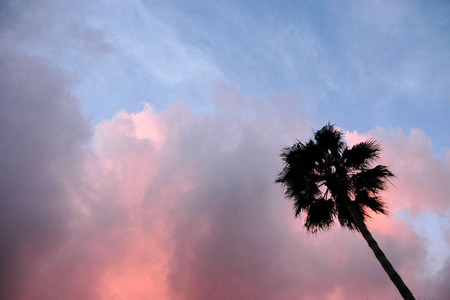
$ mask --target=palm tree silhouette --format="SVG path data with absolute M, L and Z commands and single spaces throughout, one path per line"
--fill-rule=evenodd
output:
M 336 218 L 341 225 L 351 230 L 360 232 L 374 253 L 376 257 L 404 299 L 414 299 L 413 295 L 382 251 L 365 225 L 365 220 L 369 217 L 368 208 L 376 213 L 387 214 L 385 205 L 378 195 L 379 191 L 384 190 L 385 185 L 394 174 L 390 172 L 386 166 L 378 165 L 372 168 L 371 163 L 379 158 L 380 146 L 375 140 L 370 140 L 357 144 L 350 148 L 346 146 L 341 134 L 333 125 L 328 124 L 321 129 L 315 132 L 314 137 L 305 143 L 298 142 L 291 146 L 283 149 L 281 156 L 284 163 L 284 168 L 275 181 L 285 186 L 285 195 L 293 201 L 294 212 L 297 218 L 301 212 L 307 213 L 304 225 L 309 232 L 316 233 L 332 226 Z

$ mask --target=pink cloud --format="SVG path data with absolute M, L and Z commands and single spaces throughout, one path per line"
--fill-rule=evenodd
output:
M 447 184 L 450 172 L 450 162 L 448 158 L 442 161 L 435 158 L 431 145 L 431 141 L 422 130 L 412 129 L 409 135 L 400 130 L 388 130 L 379 128 L 375 130 L 363 135 L 356 133 L 345 132 L 350 144 L 371 138 L 375 138 L 381 142 L 383 148 L 380 162 L 389 166 L 396 176 L 393 183 L 394 186 L 389 188 L 388 195 L 390 205 L 393 210 L 407 208 L 414 213 L 419 213 L 425 211 L 440 211 L 448 209 L 448 204 L 447 197 L 450 193 L 450 186 Z
M 98 160 L 110 159 L 109 164 L 119 169 L 105 167 L 114 174 L 115 183 L 107 182 L 98 191 L 110 190 L 112 184 L 114 195 L 130 205 L 120 205 L 130 216 L 128 225 L 131 232 L 140 232 L 124 242 L 132 245 L 123 256 L 121 261 L 102 276 L 102 286 L 111 288 L 110 293 L 126 298 L 155 293 L 161 298 L 194 299 L 206 298 L 223 299 L 291 299 L 301 293 L 304 299 L 359 299 L 363 297 L 385 298 L 397 293 L 361 237 L 343 230 L 337 229 L 316 237 L 305 234 L 292 216 L 289 204 L 283 201 L 279 187 L 273 184 L 273 179 L 280 166 L 276 158 L 284 139 L 276 135 L 284 125 L 282 121 L 267 123 L 269 112 L 263 112 L 249 120 L 243 115 L 236 115 L 234 108 L 227 106 L 229 110 L 213 116 L 200 116 L 192 114 L 187 107 L 177 105 L 164 112 L 156 113 L 147 107 L 141 112 L 133 114 L 120 113 L 111 121 L 98 126 L 95 137 Z M 394 217 L 374 217 L 370 225 L 383 248 L 406 280 L 419 292 L 428 291 L 420 282 L 424 266 L 422 261 L 426 251 L 425 241 L 407 224 Z M 150 131 L 158 130 L 159 145 L 153 141 L 154 133 L 145 133 L 146 128 Z M 177 128 L 177 134 L 170 133 L 171 127 Z M 303 135 L 307 135 L 309 129 L 305 127 Z M 146 271 L 141 271 L 141 264 L 145 266 Z
M 448 215 L 450 206 L 447 200 L 450 189 L 447 183 L 450 175 L 450 161 L 448 157 L 443 160 L 437 160 L 433 153 L 430 140 L 422 130 L 414 129 L 407 134 L 400 130 L 388 130 L 380 128 L 365 134 L 359 134 L 355 132 L 346 132 L 346 137 L 350 145 L 373 137 L 382 143 L 382 150 L 380 162 L 388 166 L 397 176 L 392 182 L 383 196 L 391 211 L 391 219 L 383 216 L 376 216 L 368 223 L 371 229 L 384 235 L 390 235 L 402 238 L 405 227 L 413 225 L 416 231 L 424 240 L 426 261 L 422 262 L 424 268 L 423 272 L 428 274 L 432 277 L 436 276 L 435 271 L 444 268 L 448 255 L 449 244 L 444 235 L 448 230 Z M 429 284 L 427 287 L 422 286 L 423 294 L 434 294 Z M 423 222 L 430 217 L 434 218 L 435 222 L 426 226 Z M 410 225 L 405 224 L 402 220 L 406 220 Z
M 4 267 L 1 272 L 1 285 L 10 287 L 1 292 L 2 298 L 127 299 L 344 299 L 387 299 L 398 297 L 397 292 L 360 236 L 339 228 L 315 236 L 304 233 L 299 220 L 294 219 L 290 203 L 283 198 L 281 187 L 273 182 L 282 165 L 278 155 L 282 147 L 290 144 L 297 138 L 303 140 L 311 136 L 311 125 L 280 105 L 260 104 L 258 99 L 250 99 L 223 87 L 213 114 L 198 115 L 182 104 L 171 105 L 166 111 L 157 112 L 148 105 L 136 113 L 118 112 L 115 117 L 96 126 L 91 137 L 86 124 L 71 98 L 64 93 L 64 81 L 46 80 L 42 73 L 54 79 L 52 71 L 39 64 L 1 60 L 10 77 L 2 76 L 2 107 L 11 108 L 2 117 L 2 135 L 12 138 L 1 147 L 8 159 L 2 159 L 2 177 L 10 181 L 2 187 L 1 237 L 8 247 L 0 249 L 0 258 Z M 396 211 L 408 209 L 418 214 L 429 210 L 448 209 L 445 199 L 447 188 L 436 177 L 446 175 L 448 164 L 434 160 L 426 135 L 417 131 L 410 134 L 379 129 L 376 133 L 383 145 L 382 160 L 393 168 L 398 177 L 385 195 L 393 213 L 391 218 L 375 218 L 369 225 L 384 251 L 419 297 L 439 297 L 447 293 L 439 281 L 425 276 L 427 268 L 424 258 L 427 250 L 427 241 L 395 215 Z M 30 109 L 30 95 L 42 95 Z M 426 203 L 416 197 L 423 194 L 431 196 Z M 356 142 L 362 136 L 354 131 L 353 137 Z M 15 74 L 24 81 L 10 80 Z M 27 88 L 14 88 L 13 82 Z M 40 79 L 37 85 L 26 85 Z

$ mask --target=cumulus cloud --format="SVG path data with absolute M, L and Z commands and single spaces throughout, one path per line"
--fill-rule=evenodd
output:
M 133 113 L 122 111 L 91 129 L 80 113 L 77 103 L 67 92 L 64 77 L 40 61 L 9 53 L 2 55 L 1 96 L 1 205 L 0 232 L 3 245 L 0 251 L 2 298 L 129 299 L 332 299 L 391 298 L 397 292 L 361 237 L 338 228 L 317 236 L 305 234 L 300 221 L 294 219 L 290 203 L 283 198 L 281 187 L 272 183 L 282 165 L 278 155 L 282 147 L 309 137 L 312 132 L 312 123 L 296 115 L 275 98 L 263 101 L 246 97 L 233 89 L 220 88 L 213 113 L 195 114 L 183 103 L 175 104 L 161 112 L 146 104 L 141 111 Z M 425 259 L 429 241 L 415 231 L 414 226 L 398 217 L 396 211 L 408 210 L 419 216 L 424 211 L 449 210 L 444 197 L 447 186 L 441 184 L 448 174 L 448 161 L 438 161 L 433 157 L 428 138 L 420 130 L 409 133 L 380 129 L 366 134 L 347 133 L 348 141 L 376 136 L 383 142 L 383 162 L 391 166 L 398 177 L 385 196 L 391 207 L 392 217 L 374 218 L 369 225 L 386 254 L 418 295 L 440 298 L 447 292 L 441 281 L 448 268 L 440 270 L 441 277 L 426 276 L 429 267 Z M 427 203 L 421 202 L 421 195 L 429 195 Z
M 352 47 L 338 60 L 333 58 L 339 50 L 324 45 L 333 40 L 316 32 L 306 17 L 296 26 L 284 13 L 269 25 L 259 24 L 260 15 L 244 20 L 246 14 L 233 7 L 225 16 L 221 7 L 215 27 L 207 14 L 199 22 L 190 9 L 169 6 L 154 10 L 152 5 L 135 1 L 128 5 L 112 6 L 105 1 L 93 4 L 38 1 L 4 1 L 0 14 L 0 70 L 0 282 L 2 299 L 310 299 L 391 299 L 399 295 L 361 237 L 338 227 L 317 236 L 306 234 L 301 221 L 294 219 L 290 202 L 283 198 L 281 187 L 272 182 L 282 167 L 278 156 L 282 147 L 310 137 L 313 129 L 321 127 L 298 113 L 317 109 L 336 119 L 335 111 L 345 111 L 341 122 L 356 122 L 364 112 L 348 109 L 350 102 L 339 108 L 324 94 L 337 93 L 351 99 L 368 91 L 359 90 L 362 85 L 378 91 L 381 87 L 373 85 L 383 78 L 398 50 L 378 51 L 391 39 L 401 46 L 410 42 L 396 38 L 406 28 L 415 38 L 417 32 L 403 25 L 410 15 L 375 5 L 379 13 L 364 16 L 357 5 L 350 14 L 365 20 L 364 27 L 355 27 L 353 40 L 338 39 Z M 448 234 L 450 157 L 438 160 L 433 154 L 430 138 L 420 129 L 405 131 L 380 128 L 367 132 L 345 132 L 349 144 L 372 138 L 379 140 L 383 148 L 380 162 L 389 166 L 397 176 L 384 195 L 392 216 L 373 216 L 368 225 L 381 247 L 418 298 L 447 299 L 449 292 Z M 48 65 L 57 65 L 78 81 L 78 94 L 94 105 L 116 112 L 116 108 L 150 95 L 154 104 L 171 91 L 178 97 L 184 93 L 173 85 L 186 84 L 180 90 L 213 90 L 218 95 L 207 113 L 195 114 L 187 104 L 175 103 L 160 111 L 147 104 L 135 112 L 120 111 L 93 127 L 87 122 L 70 90 L 76 90 L 59 71 Z M 404 72 L 426 64 L 441 70 L 445 64 L 432 64 L 424 57 L 428 46 L 408 54 L 413 60 L 404 57 L 404 47 L 400 47 L 402 59 L 393 73 L 404 79 L 399 87 L 409 94 L 416 83 L 432 81 L 439 102 L 446 85 L 432 79 L 437 72 Z M 280 77 L 312 103 L 295 99 L 295 105 L 279 96 L 252 98 L 225 86 L 213 87 L 211 82 L 218 78 L 258 91 L 279 90 Z M 348 37 L 347 14 L 343 14 L 335 31 Z M 434 41 L 442 38 L 432 27 L 420 33 Z M 233 51 L 235 41 L 250 48 L 244 53 Z M 354 84 L 347 71 L 364 81 L 371 80 L 369 84 Z M 433 218 L 433 226 L 423 229 L 425 223 L 423 218 Z M 390 89 L 390 80 L 384 94 L 395 95 L 400 93 Z M 271 72 L 262 72 L 264 60 L 269 62 Z M 381 39 L 366 39 L 373 30 Z M 117 77 L 128 80 L 118 88 Z M 389 35 L 385 35 L 385 28 L 397 28 Z M 385 107 L 384 103 L 374 101 L 374 107 Z M 260 32 L 249 38 L 247 32 Z M 374 53 L 378 64 L 373 69 Z M 343 86 L 355 86 L 344 92 Z M 335 16 L 324 16 L 335 22 Z
M 138 113 L 119 112 L 115 117 L 96 126 L 90 143 L 86 124 L 74 108 L 72 100 L 60 90 L 61 81 L 44 80 L 26 89 L 1 89 L 10 92 L 10 96 L 1 98 L 6 107 L 11 107 L 5 115 L 2 136 L 9 135 L 9 143 L 4 143 L 2 161 L 9 169 L 2 168 L 2 176 L 10 181 L 2 187 L 3 218 L 2 235 L 8 246 L 2 249 L 2 261 L 6 262 L 2 277 L 5 297 L 63 297 L 67 299 L 270 299 L 335 299 L 388 298 L 397 293 L 361 237 L 338 228 L 317 236 L 306 234 L 292 215 L 290 203 L 283 199 L 281 188 L 272 183 L 281 166 L 277 156 L 282 146 L 292 143 L 295 138 L 305 139 L 311 134 L 311 125 L 282 108 L 261 106 L 256 99 L 245 99 L 234 91 L 223 90 L 214 114 L 196 115 L 184 104 L 176 104 L 159 113 L 147 105 Z M 431 292 L 424 280 L 426 241 L 394 214 L 392 218 L 382 220 L 388 230 L 382 231 L 372 224 L 381 246 L 412 288 L 420 293 Z M 396 146 L 386 141 L 385 157 L 401 157 L 405 149 L 414 154 L 414 145 L 408 142 L 408 135 L 397 133 L 406 140 Z M 35 69 L 20 74 L 29 83 L 40 79 L 31 76 L 44 67 L 36 64 Z M 391 206 L 394 211 L 416 205 L 416 197 Z M 429 149 L 425 139 L 415 139 L 418 149 Z M 7 88 L 15 85 L 8 78 L 1 79 Z M 425 155 L 413 156 L 414 161 L 428 159 Z M 247 102 L 248 110 L 239 106 L 239 100 Z M 432 181 L 421 181 L 425 190 Z M 46 92 L 47 82 L 54 82 Z M 426 209 L 418 204 L 417 211 Z M 21 71 L 15 68 L 9 74 Z
M 346 137 L 352 145 L 353 144 L 371 138 L 375 138 L 381 142 L 383 150 L 380 162 L 389 166 L 397 177 L 394 182 L 394 188 L 389 189 L 389 197 L 393 199 L 391 206 L 394 210 L 402 208 L 407 208 L 414 213 L 419 213 L 427 210 L 433 212 L 442 211 L 448 208 L 447 196 L 450 192 L 450 188 L 447 183 L 450 172 L 450 167 L 448 158 L 443 160 L 437 160 L 433 152 L 430 138 L 422 131 L 418 129 L 412 129 L 409 134 L 404 133 L 401 129 L 390 130 L 379 128 L 364 134 L 359 134 L 355 132 L 347 132 Z
M 139 298 L 154 292 L 159 298 L 192 299 L 292 299 L 300 296 L 304 299 L 358 299 L 366 297 L 387 298 L 397 293 L 360 236 L 337 229 L 319 236 L 304 234 L 300 222 L 293 220 L 290 204 L 282 199 L 281 189 L 273 184 L 273 179 L 281 166 L 277 156 L 281 147 L 292 142 L 295 137 L 305 138 L 309 136 L 311 125 L 300 121 L 288 112 L 274 107 L 261 107 L 257 101 L 246 99 L 229 90 L 224 90 L 221 98 L 217 100 L 216 112 L 211 115 L 194 115 L 185 105 L 177 104 L 158 114 L 148 105 L 139 113 L 120 112 L 110 121 L 105 121 L 97 127 L 94 139 L 97 172 L 104 182 L 94 192 L 94 196 L 107 192 L 108 206 L 119 207 L 123 218 L 119 223 L 133 233 L 120 241 L 129 243 L 130 247 L 111 266 L 103 282 L 123 298 L 132 295 Z M 382 247 L 413 290 L 421 294 L 430 295 L 431 289 L 425 282 L 427 242 L 409 225 L 396 217 L 395 211 L 407 208 L 410 203 L 406 201 L 391 207 L 394 216 L 375 218 L 369 223 Z M 404 146 L 400 148 L 391 147 L 387 156 L 401 156 Z M 135 282 L 152 286 L 152 291 L 144 288 Z M 238 104 L 243 100 L 248 106 L 248 111 Z M 406 143 L 409 152 L 415 147 Z M 391 197 L 388 193 L 385 200 L 390 203 Z M 140 265 L 145 265 L 146 272 L 141 270 Z

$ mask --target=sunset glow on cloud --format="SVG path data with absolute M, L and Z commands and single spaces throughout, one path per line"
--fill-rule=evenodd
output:
M 389 83 L 390 74 L 384 74 L 391 56 L 366 58 L 356 47 L 357 40 L 371 51 L 371 41 L 361 39 L 357 31 L 337 42 L 318 20 L 312 7 L 298 8 L 304 18 L 294 19 L 284 9 L 270 19 L 270 7 L 256 5 L 249 15 L 243 6 L 220 3 L 199 8 L 190 4 L 155 4 L 143 1 L 107 6 L 106 2 L 70 4 L 72 11 L 62 18 L 63 5 L 38 1 L 34 3 L 6 1 L 0 14 L 6 20 L 0 28 L 0 252 L 0 299 L 155 299 L 160 300 L 233 299 L 332 299 L 399 299 L 399 294 L 361 236 L 338 226 L 316 235 L 305 232 L 302 220 L 295 219 L 290 201 L 284 198 L 282 187 L 273 182 L 282 167 L 279 151 L 298 140 L 305 141 L 330 118 L 343 133 L 349 146 L 373 138 L 381 143 L 380 163 L 388 166 L 396 176 L 382 195 L 391 215 L 373 215 L 367 224 L 382 249 L 418 299 L 450 299 L 449 225 L 450 163 L 447 122 L 434 127 L 434 113 L 448 107 L 448 88 L 437 80 L 428 111 L 412 97 L 406 101 L 406 94 L 424 95 L 420 85 L 430 81 L 429 73 L 406 77 L 398 90 Z M 389 13 L 374 3 L 365 7 L 348 5 L 352 19 L 378 37 L 387 28 L 398 28 L 385 39 L 409 39 L 410 33 L 397 18 L 409 24 L 405 10 L 423 21 L 421 37 L 440 37 L 439 27 L 417 11 L 420 7 L 397 1 Z M 332 63 L 326 46 L 356 51 L 344 77 L 336 77 L 343 65 Z M 412 58 L 392 69 L 399 75 L 417 69 L 414 58 L 430 49 L 422 48 L 408 53 Z M 344 31 L 350 28 L 337 8 L 321 7 L 316 8 L 327 13 Z M 370 95 L 378 84 L 391 102 L 372 96 L 373 103 L 355 103 L 354 97 Z M 239 59 L 240 65 L 228 67 L 236 49 L 251 48 L 250 42 L 259 48 Z M 404 102 L 410 101 L 410 115 L 392 122 L 390 118 Z M 358 74 L 366 87 L 344 88 Z M 287 31 L 270 32 L 259 16 Z M 385 23 L 378 24 L 380 16 L 370 14 L 369 8 L 387 17 Z M 449 46 L 439 44 L 443 57 L 449 58 Z M 204 27 L 210 16 L 218 18 L 211 28 Z M 422 109 L 426 120 L 412 123 Z M 263 36 L 277 37 L 271 45 Z M 385 55 L 397 56 L 397 47 Z M 431 69 L 437 64 L 425 59 Z M 61 27 L 48 25 L 51 19 Z M 435 121 L 444 120 L 440 112 Z M 283 54 L 279 62 L 275 53 Z M 112 20 L 123 13 L 123 19 Z

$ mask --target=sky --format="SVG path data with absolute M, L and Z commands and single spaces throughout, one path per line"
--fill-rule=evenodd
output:
M 0 299 L 263 299 L 341 300 L 346 299 L 401 299 L 361 235 L 338 226 L 317 235 L 305 232 L 302 216 L 295 219 L 291 204 L 275 180 L 282 167 L 280 151 L 298 140 L 304 141 L 328 122 L 337 125 L 349 145 L 374 138 L 383 145 L 379 163 L 387 165 L 396 176 L 382 196 L 389 208 L 390 216 L 374 215 L 366 225 L 417 299 L 450 299 L 450 140 L 448 115 L 450 111 L 450 3 L 443 1 L 148 1 L 98 1 L 0 0 L 0 287 Z

